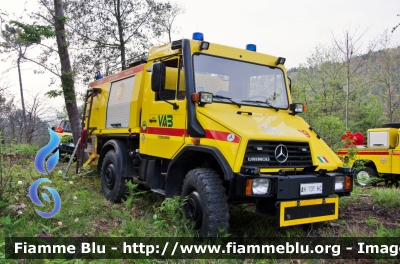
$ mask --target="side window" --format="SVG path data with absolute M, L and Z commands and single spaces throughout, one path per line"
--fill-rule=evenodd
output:
M 156 93 L 155 101 L 166 100 L 176 100 L 174 99 L 183 100 L 185 97 L 185 88 L 184 75 L 182 61 L 183 61 L 181 57 L 164 61 L 166 68 L 165 86 L 165 90 L 160 92 Z

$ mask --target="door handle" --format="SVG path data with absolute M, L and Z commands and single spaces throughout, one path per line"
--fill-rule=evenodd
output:
M 149 121 L 150 123 L 158 121 L 155 119 L 149 119 Z

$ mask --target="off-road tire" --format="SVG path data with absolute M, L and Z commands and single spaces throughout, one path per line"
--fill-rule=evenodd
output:
M 356 185 L 360 186 L 365 187 L 373 185 L 373 183 L 371 182 L 364 183 L 364 182 L 359 181 L 358 176 L 360 176 L 360 174 L 363 174 L 367 175 L 368 179 L 371 179 L 372 177 L 376 177 L 377 175 L 376 171 L 372 168 L 368 166 L 367 166 L 363 168 L 354 172 L 354 181 Z
M 117 156 L 114 150 L 110 150 L 105 155 L 102 163 L 101 174 L 101 184 L 103 193 L 106 199 L 111 201 L 117 203 L 121 202 L 121 200 L 125 195 L 127 191 L 127 187 L 125 181 L 119 174 L 120 169 L 119 166 L 122 166 L 118 162 Z
M 218 174 L 211 169 L 205 168 L 198 168 L 188 172 L 185 177 L 182 189 L 182 197 L 188 197 L 188 200 L 184 206 L 184 211 L 188 219 L 194 221 L 195 225 L 195 229 L 197 229 L 200 237 L 216 237 L 221 236 L 229 229 L 229 208 L 226 193 Z

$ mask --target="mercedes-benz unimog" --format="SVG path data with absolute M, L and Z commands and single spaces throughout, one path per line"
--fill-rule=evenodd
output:
M 254 203 L 258 213 L 274 215 L 279 227 L 333 220 L 338 218 L 338 197 L 350 195 L 352 188 L 352 174 L 342 167 L 342 162 L 310 126 L 299 116 L 306 108 L 303 104 L 293 102 L 290 93 L 290 80 L 284 67 L 285 59 L 257 52 L 255 45 L 250 44 L 244 49 L 225 46 L 205 41 L 201 33 L 195 33 L 192 39 L 184 39 L 150 49 L 148 55 L 129 64 L 126 69 L 104 77 L 99 74 L 98 79 L 90 84 L 86 100 L 83 140 L 84 146 L 92 158 L 97 158 L 103 193 L 108 200 L 119 203 L 126 193 L 126 182 L 130 180 L 138 183 L 147 184 L 151 190 L 167 197 L 179 196 L 188 197 L 184 209 L 188 218 L 193 221 L 201 236 L 218 236 L 220 230 L 227 230 L 229 226 L 229 203 Z

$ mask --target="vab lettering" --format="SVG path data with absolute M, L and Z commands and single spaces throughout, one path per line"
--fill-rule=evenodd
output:
M 173 127 L 173 116 L 171 115 L 158 115 L 158 122 L 160 127 Z

